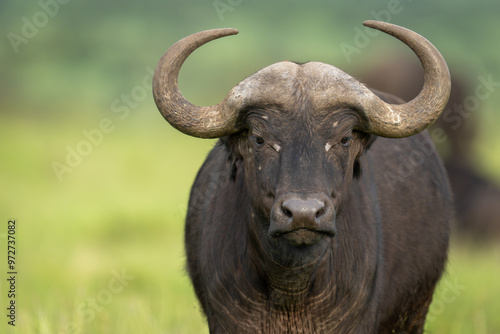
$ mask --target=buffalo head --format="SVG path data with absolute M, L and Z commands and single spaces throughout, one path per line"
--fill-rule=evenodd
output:
M 435 121 L 446 104 L 450 88 L 448 68 L 442 57 L 432 44 L 420 35 L 401 27 L 383 22 L 367 21 L 365 25 L 390 34 L 407 44 L 418 56 L 424 68 L 425 83 L 421 92 L 414 100 L 404 104 L 388 104 L 357 80 L 333 66 L 316 62 L 303 63 L 281 62 L 269 66 L 248 77 L 232 89 L 220 103 L 214 106 L 200 107 L 192 104 L 183 97 L 178 88 L 178 74 L 185 59 L 197 48 L 213 39 L 238 33 L 236 29 L 218 29 L 200 32 L 189 36 L 174 44 L 162 57 L 156 69 L 153 82 L 154 96 L 158 108 L 166 120 L 177 129 L 189 135 L 202 138 L 221 138 L 233 157 L 233 174 L 242 172 L 252 206 L 252 219 L 259 241 L 272 248 L 308 251 L 315 245 L 327 243 L 336 233 L 335 221 L 341 212 L 353 179 L 360 174 L 359 158 L 377 136 L 397 138 L 410 136 L 423 130 Z

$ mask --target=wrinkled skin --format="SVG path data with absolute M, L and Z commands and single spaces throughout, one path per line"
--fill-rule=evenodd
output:
M 434 289 L 445 263 L 451 210 L 451 199 L 445 172 L 426 133 L 403 139 L 386 139 L 355 130 L 359 113 L 342 107 L 317 110 L 307 94 L 288 96 L 289 104 L 260 106 L 246 109 L 244 115 L 245 130 L 220 140 L 203 165 L 193 185 L 186 222 L 185 238 L 189 273 L 208 321 L 211 333 L 422 333 L 426 314 Z M 317 199 L 326 203 L 327 210 L 318 210 L 316 222 L 288 233 L 281 233 L 272 226 L 282 226 L 287 214 L 281 208 L 289 197 L 312 204 Z M 394 98 L 378 93 L 387 102 L 398 103 Z M 401 166 L 411 166 L 410 171 L 401 177 Z

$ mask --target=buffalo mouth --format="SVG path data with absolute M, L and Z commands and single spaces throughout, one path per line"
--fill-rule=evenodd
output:
M 315 245 L 322 240 L 325 236 L 329 237 L 333 237 L 333 234 L 325 231 L 313 230 L 305 228 L 301 228 L 287 232 L 281 233 L 274 236 L 279 237 L 284 239 L 291 245 L 296 247 L 311 246 Z

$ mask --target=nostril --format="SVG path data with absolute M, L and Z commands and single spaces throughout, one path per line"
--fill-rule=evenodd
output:
M 325 208 L 324 207 L 322 208 L 317 211 L 315 216 L 317 217 L 315 218 L 319 218 L 324 215 L 325 211 Z
M 285 216 L 289 218 L 292 218 L 293 216 L 292 212 L 288 209 L 286 207 L 282 207 L 282 211 Z

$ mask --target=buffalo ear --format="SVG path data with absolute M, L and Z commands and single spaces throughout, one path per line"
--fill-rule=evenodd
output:
M 360 140 L 363 147 L 363 149 L 360 155 L 367 151 L 371 146 L 374 142 L 378 136 L 369 134 L 362 132 L 358 132 L 357 135 L 359 135 Z
M 241 133 L 234 134 L 220 138 L 218 144 L 224 146 L 228 154 L 227 164 L 228 163 L 231 171 L 230 174 L 230 179 L 235 182 L 238 169 L 239 162 L 243 159 L 247 146 L 246 133 Z
M 353 166 L 353 177 L 354 179 L 358 179 L 361 177 L 362 173 L 361 165 L 359 160 L 362 154 L 368 150 L 376 139 L 378 137 L 377 136 L 369 134 L 362 132 L 356 132 L 356 136 L 360 139 L 361 148 L 358 155 L 356 157 Z

